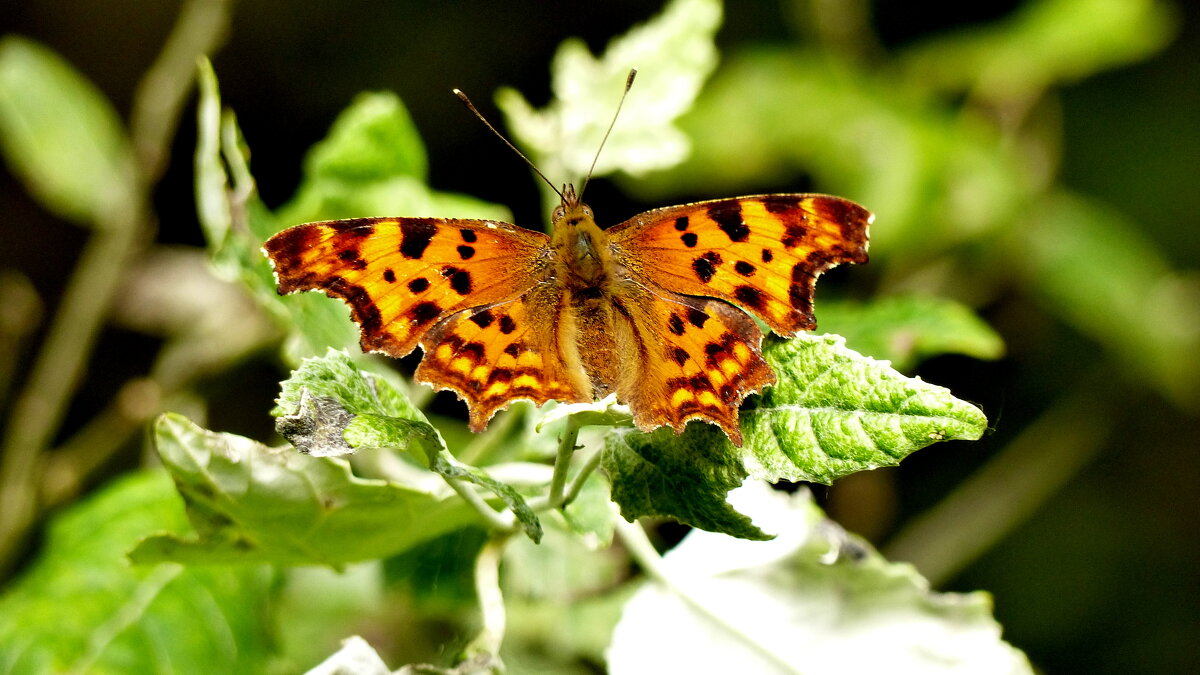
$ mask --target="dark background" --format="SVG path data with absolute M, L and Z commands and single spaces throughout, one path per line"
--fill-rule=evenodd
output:
M 660 2 L 547 3 L 527 2 L 294 2 L 254 0 L 234 4 L 232 33 L 214 60 L 225 104 L 235 109 L 253 152 L 253 167 L 263 198 L 272 207 L 287 201 L 299 180 L 303 152 L 324 135 L 334 117 L 362 89 L 394 89 L 409 108 L 430 152 L 432 186 L 509 205 L 518 223 L 540 229 L 542 217 L 536 184 L 502 145 L 465 112 L 449 90 L 461 87 L 496 124 L 502 121 L 490 98 L 498 86 L 511 85 L 539 106 L 549 98 L 549 62 L 562 39 L 579 35 L 598 53 L 610 38 L 659 12 Z M 1106 446 L 1069 484 L 983 557 L 943 586 L 944 591 L 985 589 L 993 593 L 1005 636 L 1049 672 L 1183 672 L 1200 667 L 1200 544 L 1200 479 L 1195 416 L 1164 400 L 1135 396 Z M 1070 189 L 1103 198 L 1142 225 L 1177 268 L 1194 270 L 1200 253 L 1196 214 L 1200 211 L 1200 48 L 1197 3 L 1180 3 L 1182 30 L 1170 47 L 1149 61 L 1105 72 L 1061 89 L 1063 160 L 1060 181 Z M 941 357 L 924 364 L 919 374 L 983 405 L 996 431 L 977 444 L 944 444 L 924 450 L 890 473 L 890 505 L 882 522 L 864 523 L 830 490 L 817 493 L 843 522 L 882 543 L 910 516 L 935 503 L 1020 431 L 1054 395 L 1056 379 L 1091 362 L 1098 347 L 1063 325 L 1037 326 L 1037 345 L 1029 345 L 1020 320 L 1002 302 L 982 309 L 1009 341 L 1010 358 L 986 364 L 959 357 Z M 0 2 L 0 33 L 20 33 L 51 46 L 94 82 L 126 115 L 136 83 L 156 55 L 180 5 L 158 0 Z M 42 211 L 9 172 L 0 169 L 0 268 L 17 268 L 31 280 L 50 313 L 87 233 Z M 214 428 L 267 438 L 278 370 L 268 354 L 204 384 Z M 891 48 L 1007 16 L 1020 2 L 873 3 L 873 24 L 884 47 Z M 69 430 L 100 408 L 126 379 L 146 371 L 153 357 L 154 339 L 111 328 L 102 335 L 90 373 L 64 428 Z M 174 146 L 173 160 L 155 195 L 161 243 L 203 245 L 192 197 L 193 113 L 187 111 Z M 794 39 L 775 2 L 728 1 L 719 47 Z M 638 204 L 602 180 L 588 192 L 609 223 L 661 204 Z

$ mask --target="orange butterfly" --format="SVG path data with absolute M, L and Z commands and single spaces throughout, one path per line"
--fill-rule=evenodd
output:
M 817 275 L 838 264 L 867 262 L 867 229 L 873 217 L 865 208 L 842 198 L 812 194 L 772 194 L 714 200 L 650 210 L 604 231 L 597 226 L 591 209 L 568 184 L 553 215 L 551 236 L 496 221 L 440 218 L 364 218 L 304 224 L 279 232 L 263 246 L 273 263 L 280 294 L 316 289 L 345 301 L 361 330 L 361 348 L 402 358 L 420 344 L 424 353 L 415 378 L 439 389 L 452 389 L 468 404 L 470 429 L 481 432 L 495 413 L 514 400 L 588 402 L 612 393 L 632 410 L 635 425 L 646 431 L 668 424 L 680 433 L 689 419 L 701 419 L 718 424 L 735 444 L 742 445 L 737 409 L 745 396 L 777 381 L 760 352 L 762 333 L 747 311 L 784 337 L 816 327 L 811 301 Z

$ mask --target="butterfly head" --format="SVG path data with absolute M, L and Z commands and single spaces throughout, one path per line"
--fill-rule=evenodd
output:
M 571 184 L 566 184 L 561 192 L 561 202 L 552 214 L 552 224 L 556 231 L 563 227 L 570 228 L 575 228 L 587 221 L 595 224 L 591 208 L 582 202 L 579 194 Z

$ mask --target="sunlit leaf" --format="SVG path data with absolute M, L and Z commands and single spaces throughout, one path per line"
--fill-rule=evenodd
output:
M 991 599 L 986 593 L 934 593 L 911 565 L 887 562 L 865 542 L 825 519 L 806 491 L 790 497 L 754 482 L 730 496 L 740 510 L 753 514 L 757 524 L 779 536 L 770 542 L 739 541 L 695 530 L 661 560 L 664 572 L 687 598 L 649 581 L 627 605 L 607 653 L 609 670 L 614 675 L 665 672 L 803 673 L 807 675 L 880 672 L 910 673 L 953 672 L 1013 675 L 1033 673 L 1025 655 L 1000 639 L 1001 628 L 991 616 Z
M 742 454 L 751 475 L 773 481 L 782 479 L 828 483 L 849 473 L 897 464 L 914 451 L 940 441 L 957 439 L 976 440 L 987 430 L 987 419 L 977 407 L 953 397 L 945 388 L 902 375 L 887 365 L 847 349 L 842 337 L 801 335 L 795 339 L 772 341 L 764 348 L 764 355 L 777 374 L 778 382 L 750 402 L 751 408 L 740 413 L 746 442 Z
M 10 673 L 263 672 L 271 654 L 273 639 L 268 630 L 274 573 L 264 566 L 186 568 L 174 564 L 131 566 L 124 555 L 140 537 L 157 530 L 186 531 L 188 524 L 170 480 L 163 472 L 146 472 L 114 481 L 95 495 L 61 513 L 53 520 L 41 555 L 0 599 L 0 672 Z

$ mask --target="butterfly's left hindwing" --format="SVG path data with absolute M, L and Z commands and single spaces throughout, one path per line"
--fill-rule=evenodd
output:
M 716 200 L 664 208 L 643 213 L 606 231 L 619 262 L 637 279 L 680 294 L 721 299 L 734 304 L 757 316 L 781 335 L 789 336 L 816 327 L 811 301 L 817 275 L 840 263 L 866 263 L 868 227 L 874 216 L 857 204 L 837 197 L 811 194 L 774 194 Z
M 506 224 L 479 220 L 419 218 L 366 218 L 303 224 L 277 233 L 263 245 L 273 264 L 280 293 L 318 289 L 349 304 L 353 319 L 360 325 L 362 349 L 400 357 L 412 351 L 422 336 L 440 321 L 461 310 L 501 302 L 520 296 L 545 276 L 547 236 Z

